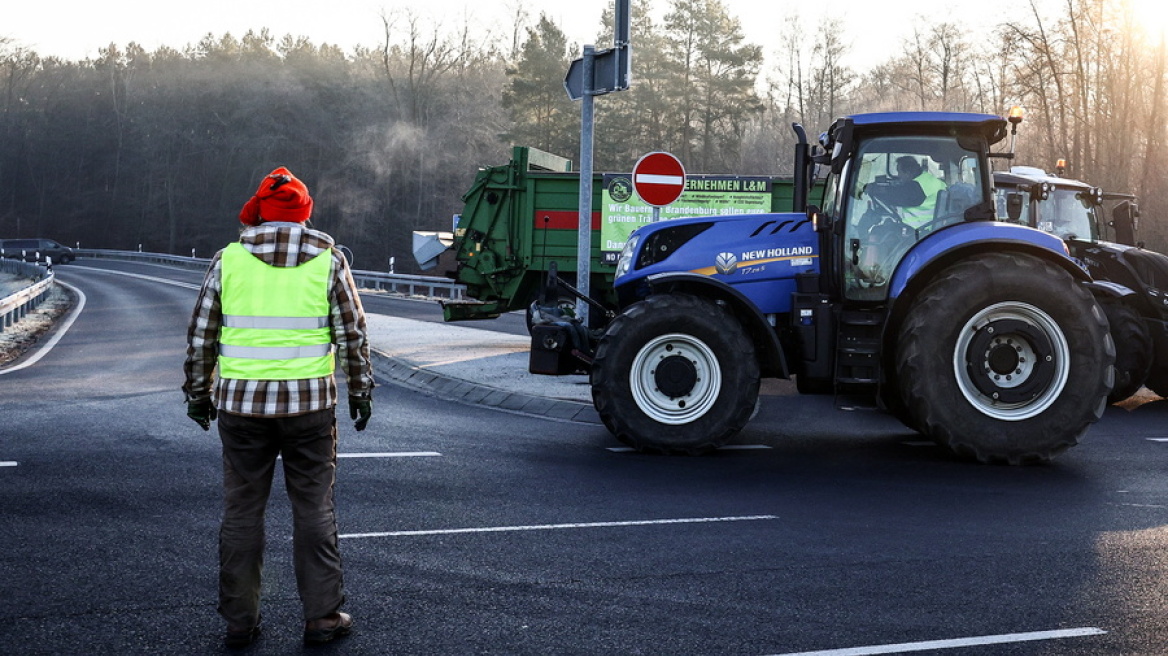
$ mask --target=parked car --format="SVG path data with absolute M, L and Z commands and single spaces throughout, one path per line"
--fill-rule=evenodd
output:
M 18 259 L 22 258 L 30 262 L 39 260 L 44 261 L 49 257 L 54 264 L 65 264 L 76 259 L 73 249 L 63 245 L 53 240 L 40 238 L 29 238 L 27 239 L 8 239 L 0 240 L 0 257 Z

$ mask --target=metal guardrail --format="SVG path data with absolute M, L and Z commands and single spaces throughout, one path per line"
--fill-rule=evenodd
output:
M 208 258 L 200 258 L 135 251 L 97 249 L 75 249 L 74 253 L 77 258 L 112 259 L 149 263 L 188 269 L 205 270 L 212 260 Z
M 465 299 L 465 286 L 442 277 L 396 274 L 374 271 L 352 270 L 354 280 L 359 289 L 372 289 L 397 294 L 454 300 Z M 14 324 L 36 308 L 45 298 L 54 280 L 51 268 L 39 263 L 29 263 L 16 259 L 0 258 L 0 271 L 36 280 L 33 284 L 7 297 L 0 299 L 0 332 Z M 78 249 L 74 251 L 76 258 L 112 259 L 156 264 L 185 269 L 205 270 L 210 263 L 210 259 L 146 252 L 100 249 Z
M 17 259 L 0 258 L 0 271 L 35 280 L 32 284 L 6 297 L 0 299 L 0 333 L 22 319 L 30 312 L 36 309 L 48 294 L 54 281 L 54 276 L 50 267 L 36 263 L 27 263 Z
M 354 281 L 360 289 L 374 289 L 403 295 L 459 300 L 465 298 L 465 286 L 442 277 L 396 274 L 374 271 L 352 270 Z M 198 258 L 164 254 L 130 251 L 95 249 L 79 249 L 74 252 L 78 258 L 94 258 L 115 259 L 151 263 L 183 268 L 205 270 L 211 260 L 207 258 Z

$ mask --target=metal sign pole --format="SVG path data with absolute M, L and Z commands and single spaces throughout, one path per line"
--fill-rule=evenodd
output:
M 580 155 L 579 214 L 577 256 L 578 261 L 576 287 L 586 297 L 590 296 L 590 281 L 592 229 L 593 146 L 594 124 L 594 111 L 593 76 L 595 48 L 591 45 L 585 45 L 583 51 L 583 76 Z M 589 308 L 587 303 L 578 300 L 576 304 L 576 314 L 584 326 L 589 326 Z

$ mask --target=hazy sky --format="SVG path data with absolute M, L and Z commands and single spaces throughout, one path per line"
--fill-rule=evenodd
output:
M 331 42 L 348 50 L 356 44 L 375 46 L 383 39 L 381 12 L 404 19 L 410 12 L 428 26 L 439 25 L 452 31 L 466 23 L 507 35 L 517 7 L 522 6 L 534 21 L 542 11 L 552 17 L 579 46 L 594 39 L 603 9 L 613 6 L 614 0 L 241 0 L 188 0 L 180 3 L 157 0 L 15 0 L 0 11 L 0 34 L 40 53 L 75 60 L 96 56 L 98 49 L 113 42 L 123 46 L 134 40 L 150 50 L 164 44 L 180 50 L 210 32 L 218 36 L 229 31 L 238 38 L 250 29 L 268 28 L 277 38 L 286 34 L 309 36 L 315 43 Z M 769 59 L 778 46 L 775 38 L 788 14 L 800 12 L 806 30 L 816 30 L 827 11 L 852 44 L 852 66 L 862 70 L 895 54 L 910 31 L 916 15 L 938 5 L 917 0 L 826 0 L 818 2 L 787 0 L 722 0 L 732 14 L 739 18 L 749 40 L 763 47 Z M 1008 10 L 1029 12 L 1026 0 L 965 0 L 949 3 L 945 19 L 963 22 L 978 30 L 1009 19 Z M 664 13 L 668 0 L 653 0 L 658 13 Z M 1164 0 L 1131 0 L 1159 4 Z

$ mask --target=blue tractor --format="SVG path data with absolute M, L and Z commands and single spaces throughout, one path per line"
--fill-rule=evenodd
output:
M 799 392 L 866 396 L 911 427 L 959 455 L 980 461 L 1018 464 L 1045 461 L 1073 445 L 1102 413 L 1112 384 L 1114 351 L 1106 319 L 1089 288 L 1090 276 L 1070 258 L 1061 238 L 1029 227 L 997 221 L 990 160 L 1011 155 L 990 150 L 1009 133 L 1009 121 L 994 115 L 922 112 L 863 114 L 838 119 L 813 147 L 796 124 L 796 213 L 681 218 L 643 226 L 630 236 L 618 261 L 615 282 L 619 311 L 598 336 L 589 372 L 594 404 L 606 426 L 623 442 L 639 450 L 697 454 L 725 445 L 753 416 L 762 377 L 795 378 Z M 809 205 L 807 195 L 819 167 L 827 168 L 826 188 L 820 205 Z

